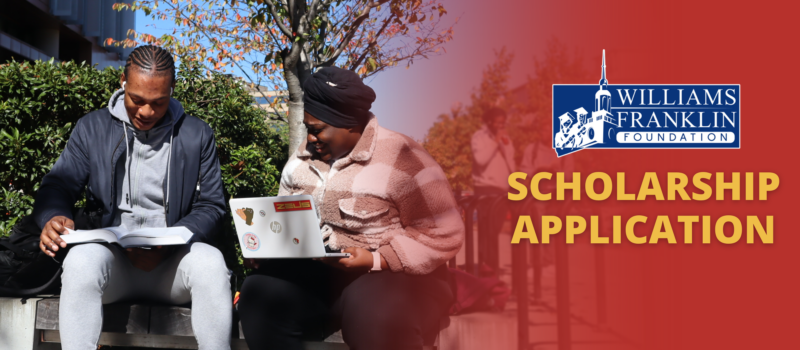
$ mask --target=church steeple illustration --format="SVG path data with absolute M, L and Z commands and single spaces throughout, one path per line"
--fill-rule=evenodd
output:
M 554 135 L 554 145 L 559 156 L 580 149 L 603 143 L 614 138 L 615 119 L 612 113 L 612 94 L 608 88 L 608 82 L 606 78 L 605 50 L 603 50 L 602 61 L 602 74 L 599 83 L 599 88 L 595 94 L 594 111 L 590 113 L 582 107 L 573 110 L 577 117 L 567 112 L 558 117 L 560 124 L 560 131 Z
M 599 89 L 595 95 L 595 112 L 601 111 L 610 112 L 611 110 L 611 93 L 607 90 L 608 82 L 606 76 L 605 51 L 603 49 L 602 68 L 602 74 L 601 78 L 599 82 Z
M 602 89 L 609 84 L 606 78 L 606 73 L 605 54 L 605 50 L 603 50 L 602 59 L 602 76 L 600 81 L 599 82 L 601 89 Z

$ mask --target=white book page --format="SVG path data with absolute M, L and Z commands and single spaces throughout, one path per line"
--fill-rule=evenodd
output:
M 190 240 L 193 235 L 191 231 L 184 227 L 166 227 L 162 228 L 144 228 L 126 233 L 125 235 L 119 238 L 119 244 L 124 247 L 141 246 L 177 245 L 185 244 Z
M 180 226 L 181 227 L 171 227 L 149 228 L 143 228 L 136 230 L 128 232 L 122 236 L 117 236 L 121 238 L 124 236 L 156 238 L 160 237 L 175 236 L 185 237 L 188 233 L 187 241 L 193 235 L 189 230 L 184 227 Z
M 107 229 L 85 230 L 76 230 L 66 229 L 69 234 L 61 235 L 63 241 L 68 244 L 92 242 L 106 242 L 113 243 L 118 241 L 116 233 L 114 231 Z
M 135 231 L 128 231 L 123 227 L 109 227 L 101 229 L 89 230 L 75 230 L 67 229 L 68 233 L 60 237 L 68 244 L 98 242 L 102 242 L 117 243 L 124 247 L 139 247 L 169 245 L 178 245 L 185 244 L 190 240 L 193 235 L 191 231 L 184 227 L 143 228 Z
M 101 229 L 103 230 L 107 230 L 111 232 L 116 236 L 118 241 L 119 240 L 132 232 L 129 231 L 125 228 L 121 226 L 116 226 L 114 227 L 108 227 Z

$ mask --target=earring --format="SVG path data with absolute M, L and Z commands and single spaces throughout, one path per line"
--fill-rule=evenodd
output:
M 173 89 L 171 86 L 170 91 L 170 95 L 171 97 L 173 93 Z

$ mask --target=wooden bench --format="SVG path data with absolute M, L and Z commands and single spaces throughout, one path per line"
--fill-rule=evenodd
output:
M 104 322 L 100 340 L 101 345 L 172 349 L 198 349 L 190 323 L 191 310 L 187 308 L 159 305 L 123 304 L 104 305 Z M 0 349 L 29 350 L 61 350 L 58 322 L 58 298 L 53 297 L 28 298 L 0 298 Z M 425 350 L 458 350 L 517 349 L 516 337 L 517 329 L 514 310 L 502 312 L 482 312 L 449 317 L 443 320 L 434 346 L 425 346 Z M 322 341 L 306 342 L 306 349 L 319 350 L 345 350 L 349 348 L 342 341 L 341 333 L 337 332 Z M 237 327 L 232 330 L 231 349 L 248 349 L 236 321 Z
M 186 307 L 142 304 L 112 304 L 103 306 L 104 319 L 99 345 L 175 349 L 198 349 L 191 325 L 191 309 Z M 29 301 L 36 304 L 33 350 L 42 350 L 60 349 L 60 338 L 58 320 L 59 299 L 55 297 Z M 337 332 L 322 341 L 310 341 L 305 343 L 307 350 L 345 350 L 349 349 L 341 337 L 341 333 Z M 247 349 L 238 319 L 232 332 L 231 350 Z M 436 346 L 431 345 L 423 348 L 427 350 L 435 350 Z M 0 348 L 4 348 L 1 343 Z

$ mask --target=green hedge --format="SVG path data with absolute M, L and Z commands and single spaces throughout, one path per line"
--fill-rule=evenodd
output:
M 76 121 L 88 112 L 106 107 L 111 94 L 118 88 L 121 70 L 109 68 L 100 71 L 86 64 L 41 62 L 29 63 L 10 62 L 0 66 L 0 188 L 2 188 L 0 214 L 0 236 L 7 235 L 14 224 L 20 217 L 31 213 L 36 191 L 43 177 L 53 165 L 63 148 Z M 179 70 L 174 97 L 182 103 L 186 112 L 208 122 L 214 130 L 218 149 L 227 198 L 276 195 L 280 173 L 287 156 L 287 144 L 284 130 L 266 122 L 266 112 L 252 105 L 252 99 L 245 91 L 241 82 L 224 75 L 211 74 L 199 67 L 182 64 Z M 231 218 L 226 216 L 223 249 L 230 267 L 241 273 L 237 241 Z

